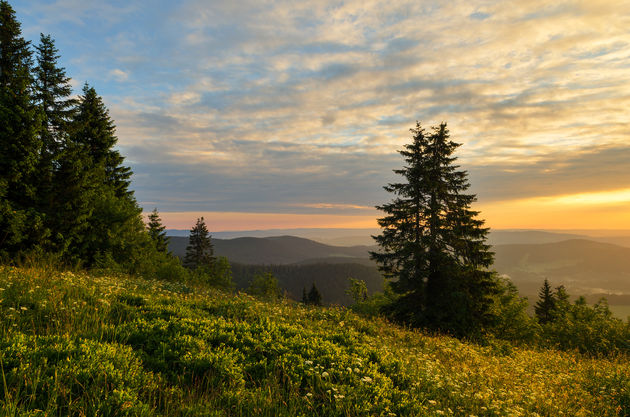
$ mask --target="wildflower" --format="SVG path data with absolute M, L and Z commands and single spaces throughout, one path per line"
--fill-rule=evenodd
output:
M 428 400 L 428 403 L 431 405 L 435 405 L 437 402 L 434 400 Z
M 312 397 L 312 393 L 309 392 L 305 395 L 308 397 Z
M 368 383 L 372 382 L 372 378 L 368 376 L 364 376 L 361 380 L 363 382 Z
M 347 373 L 352 373 L 352 368 L 348 367 L 346 370 L 349 372 Z
M 313 364 L 313 362 L 309 360 L 305 360 L 304 363 L 304 364 L 308 366 Z
M 28 308 L 23 306 L 19 308 L 23 311 L 29 310 L 28 309 Z
M 337 394 L 339 395 L 334 395 L 334 398 L 337 399 L 341 399 L 345 398 L 345 396 L 341 394 Z
M 355 373 L 360 373 L 360 370 L 359 369 L 355 367 L 354 370 Z
M 325 371 L 321 374 L 322 378 L 327 378 L 329 375 L 329 373 Z

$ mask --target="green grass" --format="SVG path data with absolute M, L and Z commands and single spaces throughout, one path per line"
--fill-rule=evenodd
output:
M 366 319 L 340 308 L 308 308 L 292 303 L 265 303 L 248 296 L 227 294 L 200 286 L 119 276 L 97 276 L 78 273 L 0 267 L 0 415 L 13 416 L 126 416 L 441 416 L 625 416 L 630 415 L 630 368 L 627 357 L 594 359 L 567 352 L 529 350 L 502 344 L 483 347 L 442 336 L 432 336 L 394 326 L 382 320 Z

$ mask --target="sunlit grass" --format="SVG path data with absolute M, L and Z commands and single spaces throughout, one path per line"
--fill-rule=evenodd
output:
M 630 416 L 630 368 L 627 357 L 594 359 L 567 352 L 529 350 L 501 344 L 483 347 L 442 336 L 431 336 L 393 326 L 379 319 L 369 320 L 340 308 L 308 308 L 290 302 L 266 303 L 243 294 L 227 294 L 205 287 L 127 277 L 4 267 L 0 269 L 0 362 L 1 366 L 0 409 L 4 415 L 79 415 L 334 416 L 452 415 L 465 416 Z

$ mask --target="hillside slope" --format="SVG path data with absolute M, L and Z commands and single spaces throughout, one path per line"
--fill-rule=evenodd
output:
M 0 409 L 9 415 L 272 416 L 424 416 L 455 415 L 470 416 L 537 415 L 624 416 L 630 414 L 630 366 L 627 358 L 607 359 L 588 359 L 575 354 L 501 347 L 496 349 L 468 344 L 446 337 L 434 337 L 393 326 L 382 320 L 368 320 L 339 308 L 307 308 L 291 303 L 268 304 L 244 295 L 222 294 L 204 287 L 118 276 L 95 276 L 39 269 L 0 268 L 0 361 L 4 384 L 0 392 Z

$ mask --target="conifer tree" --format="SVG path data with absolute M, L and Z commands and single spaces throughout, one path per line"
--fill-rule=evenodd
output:
M 148 215 L 149 221 L 147 227 L 149 235 L 156 246 L 156 249 L 160 252 L 168 252 L 169 237 L 166 236 L 165 228 L 162 224 L 157 208 L 153 208 L 155 209 Z
M 62 146 L 68 130 L 67 126 L 73 116 L 76 100 L 71 98 L 72 90 L 70 83 L 70 79 L 66 74 L 64 68 L 58 66 L 59 52 L 50 35 L 40 34 L 40 43 L 36 46 L 37 56 L 36 54 L 37 64 L 34 69 L 35 77 L 35 92 L 34 96 L 36 103 L 42 108 L 44 128 L 42 132 L 42 138 L 44 142 L 44 151 L 54 156 Z
M 104 103 L 93 87 L 85 84 L 83 90 L 77 110 L 76 116 L 73 120 L 71 140 L 84 147 L 93 164 L 99 183 L 114 191 L 116 197 L 129 197 L 133 193 L 127 189 L 130 183 L 131 169 L 123 165 L 124 159 L 114 147 L 118 141 L 115 135 L 115 126 Z
M 323 305 L 322 304 L 322 297 L 319 291 L 315 285 L 315 283 L 313 283 L 311 289 L 308 294 L 308 304 L 319 306 Z
M 539 299 L 535 306 L 535 313 L 538 320 L 541 324 L 544 324 L 553 321 L 554 315 L 554 311 L 556 306 L 554 293 L 547 279 L 545 279 L 542 287 L 539 292 Z
M 308 296 L 306 291 L 305 287 L 303 287 L 302 298 L 302 303 L 304 304 L 308 304 L 309 302 Z
M 188 268 L 195 269 L 207 267 L 211 267 L 214 262 L 213 251 L 213 246 L 211 242 L 211 237 L 209 233 L 203 217 L 197 219 L 195 226 L 191 229 L 189 237 L 189 243 L 187 247 L 183 265 Z
M 75 109 L 76 100 L 70 97 L 72 93 L 70 78 L 66 76 L 65 69 L 58 65 L 58 51 L 51 36 L 40 34 L 40 42 L 36 49 L 36 59 L 34 87 L 34 99 L 42 114 L 42 127 L 41 132 L 42 148 L 38 173 L 39 182 L 38 189 L 38 198 L 40 210 L 45 213 L 47 226 L 53 231 L 51 249 L 62 253 L 70 246 L 73 236 L 69 234 L 66 226 L 85 219 L 85 212 L 81 206 L 86 202 L 78 203 L 74 199 L 85 200 L 82 196 L 74 196 L 68 200 L 73 191 L 77 190 L 78 185 L 85 182 L 83 170 L 79 169 L 78 176 L 67 168 L 71 165 L 76 169 L 77 163 L 86 162 L 73 160 L 82 156 L 69 142 L 69 125 Z M 68 222 L 68 217 L 73 217 L 72 222 Z
M 434 328 L 458 335 L 472 334 L 494 321 L 491 311 L 492 295 L 496 290 L 496 282 L 492 272 L 488 270 L 493 261 L 493 255 L 485 241 L 489 229 L 483 227 L 483 221 L 476 218 L 478 212 L 472 210 L 471 205 L 476 199 L 475 195 L 466 193 L 469 187 L 466 171 L 460 171 L 453 154 L 460 145 L 450 140 L 446 124 L 442 123 L 427 134 L 418 122 L 411 132 L 414 139 L 399 152 L 408 164 L 394 172 L 404 178 L 404 182 L 389 184 L 383 188 L 395 196 L 392 202 L 376 207 L 387 214 L 378 220 L 383 233 L 375 238 L 381 249 L 370 254 L 386 277 L 392 280 L 391 287 L 400 297 L 389 309 L 395 318 L 412 325 Z
M 16 19 L 14 11 L 7 1 L 0 0 L 0 252 L 15 254 L 21 249 L 38 245 L 48 234 L 44 226 L 42 214 L 36 209 L 37 187 L 37 173 L 42 145 L 40 136 L 41 130 L 41 116 L 39 110 L 33 103 L 32 55 L 27 41 L 22 37 L 20 24 Z
M 76 222 L 69 211 L 61 214 L 66 217 L 63 223 L 70 224 L 69 230 L 88 230 L 88 232 L 75 237 L 75 243 L 71 249 L 74 255 L 90 265 L 99 260 L 107 265 L 114 263 L 119 265 L 126 264 L 139 257 L 138 252 L 146 242 L 145 226 L 141 217 L 141 210 L 129 188 L 131 170 L 123 165 L 124 159 L 114 147 L 117 141 L 114 122 L 109 116 L 109 112 L 95 89 L 86 84 L 70 127 L 71 133 L 65 151 L 61 158 L 67 158 L 68 169 L 59 182 L 64 182 L 68 188 L 74 187 L 77 191 L 72 195 L 79 200 L 67 203 L 85 208 L 86 217 L 81 220 L 77 217 Z M 80 176 L 74 176 L 72 171 L 73 167 L 84 170 Z M 84 205 L 86 195 L 92 197 L 87 206 Z M 79 181 L 68 185 L 63 181 Z

